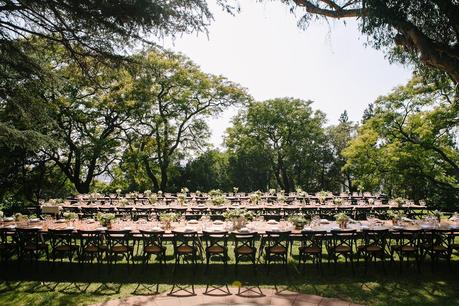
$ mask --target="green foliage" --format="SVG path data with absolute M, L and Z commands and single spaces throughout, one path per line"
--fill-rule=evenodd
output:
M 458 112 L 454 86 L 449 82 L 442 83 L 434 82 L 416 75 L 407 85 L 398 88 L 388 95 L 378 98 L 375 104 L 374 115 L 363 124 L 359 131 L 357 136 L 343 152 L 347 160 L 345 168 L 351 171 L 355 176 L 355 183 L 370 191 L 382 191 L 387 193 L 391 196 L 399 196 L 411 198 L 416 200 L 423 199 L 440 206 L 455 206 L 459 197 L 459 153 L 457 139 L 457 120 Z
M 326 116 L 321 112 L 312 110 L 310 101 L 286 98 L 280 98 L 261 102 L 253 102 L 234 119 L 232 127 L 228 129 L 228 135 L 225 141 L 228 148 L 231 178 L 234 184 L 244 188 L 261 189 L 266 190 L 268 186 L 274 186 L 287 191 L 293 191 L 297 185 L 309 190 L 316 190 L 323 187 L 336 189 L 340 188 L 330 180 L 329 172 L 334 162 L 331 150 L 331 145 L 326 141 L 324 125 Z

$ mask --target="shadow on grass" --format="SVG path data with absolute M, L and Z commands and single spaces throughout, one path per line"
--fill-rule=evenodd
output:
M 1 266 L 0 305 L 79 305 L 105 301 L 134 294 L 149 295 L 171 290 L 174 286 L 188 286 L 205 287 L 209 285 L 260 289 L 267 288 L 274 288 L 282 295 L 295 290 L 302 293 L 342 299 L 350 302 L 374 305 L 459 305 L 459 263 L 455 261 L 451 268 L 446 265 L 439 265 L 435 272 L 431 272 L 430 265 L 425 265 L 419 274 L 415 269 L 406 268 L 403 273 L 399 273 L 398 265 L 387 265 L 387 274 L 383 273 L 380 265 L 372 266 L 365 275 L 362 266 L 358 265 L 354 276 L 349 266 L 339 263 L 335 274 L 333 264 L 329 267 L 325 262 L 322 275 L 313 265 L 307 265 L 305 269 L 299 270 L 291 263 L 286 270 L 283 266 L 273 266 L 269 272 L 260 264 L 255 271 L 251 265 L 239 265 L 237 273 L 232 264 L 226 268 L 221 264 L 211 264 L 207 272 L 203 263 L 194 268 L 189 264 L 180 265 L 174 272 L 173 264 L 166 264 L 161 270 L 157 264 L 142 265 L 138 264 L 130 265 L 119 263 L 115 265 L 97 264 L 60 263 L 53 265 L 42 261 L 37 264 L 13 262 Z

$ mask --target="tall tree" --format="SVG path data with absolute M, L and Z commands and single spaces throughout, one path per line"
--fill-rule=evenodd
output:
M 328 149 L 325 144 L 323 124 L 325 123 L 325 115 L 321 112 L 312 110 L 310 101 L 288 98 L 281 98 L 260 102 L 255 102 L 250 104 L 247 110 L 239 114 L 240 118 L 235 121 L 236 125 L 228 130 L 227 145 L 235 154 L 246 151 L 247 148 L 254 147 L 250 152 L 258 152 L 265 156 L 271 168 L 270 175 L 275 180 L 273 185 L 288 191 L 292 191 L 298 186 L 308 189 L 326 188 L 326 173 L 328 169 L 328 164 L 325 157 L 328 153 Z M 319 176 L 314 175 L 319 172 Z
M 330 18 L 334 19 L 349 18 L 359 18 L 361 30 L 375 47 L 388 49 L 392 57 L 404 60 L 410 59 L 417 63 L 432 67 L 446 73 L 458 84 L 459 77 L 459 3 L 455 0 L 421 0 L 417 1 L 407 0 L 280 0 L 294 8 L 303 8 L 306 12 L 298 23 L 303 27 L 308 25 L 313 18 Z
M 452 99 L 455 93 L 455 85 L 446 79 L 444 83 L 437 83 L 416 75 L 407 85 L 398 88 L 388 95 L 379 98 L 375 103 L 374 115 L 363 124 L 357 136 L 344 151 L 344 155 L 347 159 L 346 167 L 352 170 L 356 177 L 356 182 L 368 189 L 381 189 L 395 195 L 406 195 L 416 199 L 425 198 L 434 202 L 443 202 L 451 204 L 459 198 L 459 166 L 458 123 L 459 113 L 456 105 Z
M 133 84 L 132 97 L 142 105 L 138 108 L 136 125 L 127 136 L 130 150 L 138 152 L 148 176 L 151 180 L 155 190 L 167 190 L 169 177 L 168 171 L 177 152 L 187 150 L 188 155 L 197 150 L 202 150 L 206 148 L 209 135 L 208 126 L 204 119 L 217 115 L 226 107 L 247 101 L 249 97 L 242 88 L 222 77 L 204 73 L 194 64 L 184 56 L 167 52 L 160 52 L 150 51 L 137 57 L 137 63 L 132 70 Z

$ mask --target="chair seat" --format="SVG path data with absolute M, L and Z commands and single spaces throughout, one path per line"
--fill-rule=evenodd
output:
M 365 246 L 364 250 L 367 252 L 374 253 L 380 252 L 384 250 L 383 249 L 381 246 L 375 245 L 368 245 L 370 246 Z
M 207 248 L 207 252 L 215 254 L 220 253 L 224 253 L 226 250 L 227 249 L 221 246 L 215 245 L 213 246 L 211 246 Z
M 248 254 L 252 254 L 256 252 L 256 249 L 248 246 L 241 246 L 235 249 L 235 251 L 236 254 L 242 254 L 246 255 Z
M 112 252 L 117 253 L 121 253 L 130 252 L 132 249 L 133 248 L 129 246 L 119 245 L 117 246 L 113 246 L 111 249 Z
M 40 243 L 42 244 L 29 244 L 24 246 L 24 249 L 27 251 L 33 251 L 47 249 L 48 245 L 46 244 Z
M 418 249 L 416 247 L 410 246 L 402 246 L 401 249 L 402 252 L 414 252 Z
M 99 246 L 92 245 L 85 247 L 83 250 L 83 252 L 89 253 L 93 253 L 100 252 L 106 250 L 106 246 Z
M 299 249 L 300 253 L 309 254 L 317 254 L 322 252 L 322 249 L 318 247 L 300 247 Z
M 437 245 L 433 247 L 433 251 L 440 252 L 444 252 L 448 251 L 448 248 L 442 245 Z
M 54 251 L 63 252 L 69 252 L 75 249 L 75 248 L 69 245 L 61 245 L 54 247 Z
M 165 249 L 166 248 L 154 245 L 152 245 L 144 247 L 144 252 L 146 253 L 153 254 L 157 254 L 162 253 Z
M 278 245 L 277 246 L 269 247 L 266 248 L 267 253 L 271 253 L 278 254 L 287 253 L 287 249 L 285 247 Z
M 337 246 L 332 249 L 336 252 L 343 253 L 348 253 L 352 252 L 352 248 L 350 246 L 346 246 L 342 245 L 341 246 Z
M 177 251 L 178 253 L 189 254 L 194 252 L 196 250 L 192 247 L 187 245 L 183 245 L 178 247 L 177 246 Z

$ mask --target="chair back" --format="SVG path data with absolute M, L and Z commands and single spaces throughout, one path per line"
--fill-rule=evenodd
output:
M 228 232 L 226 231 L 203 231 L 203 240 L 205 241 L 206 249 L 208 249 L 212 247 L 217 247 L 225 249 L 227 248 L 228 240 Z
M 23 250 L 28 246 L 37 249 L 39 248 L 39 245 L 43 243 L 43 238 L 40 232 L 40 229 L 36 228 L 16 228 L 16 238 L 20 249 Z
M 186 232 L 178 231 L 172 231 L 173 235 L 173 243 L 174 253 L 176 253 L 179 248 L 187 247 L 191 247 L 192 249 L 196 250 L 199 248 L 200 244 L 198 233 L 195 231 Z
M 48 234 L 50 238 L 51 249 L 55 249 L 57 247 L 65 246 L 71 248 L 75 245 L 74 240 L 73 230 L 71 229 L 48 229 Z
M 333 230 L 331 231 L 332 235 L 332 244 L 334 248 L 342 246 L 349 247 L 352 251 L 353 249 L 356 241 L 357 235 L 357 231 L 354 229 L 350 230 Z
M 274 249 L 278 248 L 285 249 L 285 252 L 288 253 L 290 238 L 291 231 L 266 231 L 266 244 L 268 249 Z
M 105 236 L 107 243 L 108 249 L 111 250 L 116 246 L 121 246 L 130 247 L 131 243 L 131 230 L 125 230 L 127 229 L 123 230 L 107 230 L 105 234 Z
M 142 237 L 143 247 L 157 247 L 160 249 L 164 248 L 163 247 L 163 237 L 165 232 L 163 231 L 158 231 L 140 230 L 141 235 Z
M 302 234 L 301 243 L 301 247 L 316 247 L 322 249 L 323 242 L 327 236 L 327 232 L 325 231 L 304 230 L 300 233 Z
M 102 244 L 102 242 L 103 236 L 101 231 L 95 230 L 78 230 L 78 235 L 80 242 L 80 246 L 83 251 L 89 247 L 94 247 L 98 250 L 99 250 Z
M 364 229 L 362 230 L 364 245 L 367 246 L 379 246 L 383 251 L 385 248 L 387 243 L 388 229 Z

